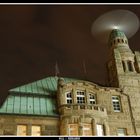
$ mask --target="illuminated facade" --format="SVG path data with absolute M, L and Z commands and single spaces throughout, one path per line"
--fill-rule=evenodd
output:
M 12 89 L 9 91 L 9 95 L 1 107 L 0 112 L 0 135 L 31 135 L 33 136 L 46 135 L 85 136 L 93 136 L 116 135 L 120 136 L 127 135 L 140 135 L 140 66 L 140 52 L 132 52 L 128 45 L 128 41 L 124 33 L 116 29 L 110 33 L 109 43 L 110 50 L 109 59 L 107 63 L 108 71 L 108 87 L 104 87 L 91 82 L 77 79 L 57 77 L 50 77 Z

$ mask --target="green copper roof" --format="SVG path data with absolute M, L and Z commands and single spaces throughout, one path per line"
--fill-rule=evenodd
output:
M 57 116 L 58 116 L 56 102 L 56 98 L 55 94 L 57 90 L 57 83 L 58 77 L 49 77 L 41 80 L 36 81 L 32 83 L 27 84 L 13 89 L 9 90 L 10 95 L 7 98 L 3 104 L 0 109 L 0 113 L 12 114 L 35 115 Z M 67 82 L 77 81 L 76 79 L 68 78 L 64 78 L 64 80 L 67 84 Z
M 112 39 L 116 37 L 125 37 L 126 38 L 125 34 L 123 34 L 125 33 L 117 29 L 113 29 L 110 34 L 110 39 Z

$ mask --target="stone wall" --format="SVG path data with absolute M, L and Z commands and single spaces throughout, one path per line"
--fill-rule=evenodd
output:
M 60 130 L 62 135 L 67 135 L 68 124 L 74 123 L 78 123 L 78 127 L 80 123 L 85 123 L 90 124 L 93 126 L 92 131 L 92 135 L 97 135 L 96 131 L 96 124 L 101 124 L 105 126 L 105 135 L 117 135 L 117 128 L 123 128 L 127 130 L 127 135 L 134 135 L 134 127 L 133 127 L 131 115 L 130 108 L 127 95 L 126 95 L 118 88 L 105 87 L 101 87 L 92 83 L 83 81 L 79 82 L 75 82 L 66 84 L 63 83 L 63 86 L 58 87 L 58 96 L 60 102 L 58 103 L 60 115 L 61 121 L 60 119 L 61 125 L 61 130 Z M 68 109 L 67 106 L 66 99 L 66 95 L 65 95 L 67 91 L 72 91 L 72 95 L 74 103 L 76 103 L 76 92 L 77 88 L 79 90 L 84 90 L 86 94 L 87 98 L 88 97 L 87 93 L 94 93 L 96 96 L 96 104 L 92 106 L 91 110 L 87 108 L 86 108 L 89 104 L 88 99 L 84 105 L 85 105 L 85 109 L 80 109 L 80 107 L 74 108 L 74 104 L 71 104 Z M 118 96 L 120 97 L 121 107 L 121 111 L 119 112 L 114 112 L 112 101 L 112 96 Z M 82 115 L 84 119 L 79 119 L 81 118 Z M 98 107 L 95 110 L 94 107 Z
M 10 115 L 0 115 L 0 135 L 17 135 L 17 125 L 27 125 L 27 135 L 31 136 L 31 126 L 35 125 L 40 126 L 41 126 L 41 135 L 47 135 L 45 136 L 54 135 L 59 135 L 59 118 L 48 117 L 32 116 L 26 116 Z

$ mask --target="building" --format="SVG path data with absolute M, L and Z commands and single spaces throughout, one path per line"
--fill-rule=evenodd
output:
M 124 33 L 118 29 L 114 29 L 110 34 L 108 43 L 110 50 L 109 59 L 107 63 L 108 73 L 108 87 L 104 87 L 91 82 L 78 79 L 67 78 L 59 77 L 50 77 L 9 90 L 9 95 L 3 104 L 0 109 L 0 135 L 30 135 L 34 136 L 45 135 L 63 135 L 67 136 L 71 135 L 80 136 L 82 135 L 87 136 L 119 135 L 117 136 L 130 135 L 140 135 L 140 66 L 140 52 L 136 51 L 133 53 L 129 47 L 128 41 Z

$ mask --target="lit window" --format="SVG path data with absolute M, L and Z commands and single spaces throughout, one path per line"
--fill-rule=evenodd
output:
M 85 92 L 83 91 L 77 91 L 77 103 L 82 103 L 80 104 L 85 103 Z
M 104 134 L 104 132 L 103 125 L 99 124 L 96 125 L 97 132 L 97 136 L 103 136 Z
M 26 136 L 27 134 L 27 126 L 25 125 L 17 125 L 17 135 L 20 136 Z
M 112 96 L 112 100 L 114 111 L 115 112 L 120 112 L 121 110 L 119 97 L 117 96 Z
M 67 104 L 71 104 L 72 102 L 72 93 L 71 92 L 67 92 L 66 94 L 66 98 Z
M 69 132 L 68 130 L 68 135 L 71 136 L 73 135 L 74 136 L 78 135 L 78 124 L 69 124 L 68 128 Z
M 91 124 L 84 124 L 83 127 L 82 131 L 83 129 L 83 134 L 84 136 L 88 136 L 92 135 L 92 131 Z
M 89 100 L 90 104 L 96 104 L 95 97 L 95 95 L 91 94 L 89 94 Z
M 125 136 L 126 134 L 126 129 L 122 128 L 118 128 L 117 131 L 117 135 L 120 136 Z
M 31 129 L 31 135 L 34 136 L 40 136 L 41 134 L 41 127 L 39 126 L 32 126 Z

